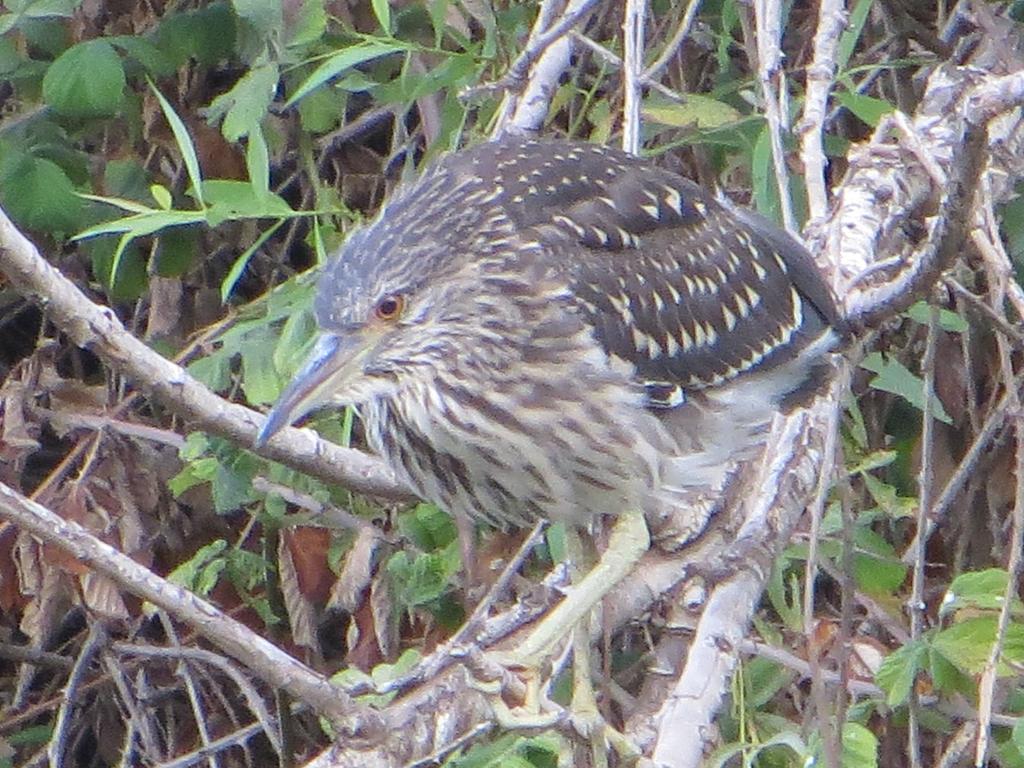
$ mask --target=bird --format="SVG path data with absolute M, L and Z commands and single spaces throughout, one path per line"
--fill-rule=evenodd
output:
M 572 140 L 509 136 L 446 155 L 392 195 L 373 222 L 353 232 L 321 271 L 314 306 L 320 334 L 307 361 L 272 408 L 256 440 L 263 445 L 285 426 L 320 407 L 356 406 L 370 446 L 417 495 L 462 519 L 508 528 L 530 527 L 539 520 L 561 522 L 578 529 L 634 509 L 650 521 L 698 494 L 722 488 L 732 467 L 756 454 L 775 414 L 792 407 L 820 386 L 844 330 L 834 295 L 814 259 L 796 239 L 755 212 L 732 205 L 676 173 L 614 148 Z M 682 542 L 697 538 L 708 523 L 701 512 L 683 523 Z

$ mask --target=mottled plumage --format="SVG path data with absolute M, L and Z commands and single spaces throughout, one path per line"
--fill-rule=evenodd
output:
M 261 436 L 265 438 L 301 413 L 326 404 L 358 404 L 371 446 L 422 496 L 459 515 L 505 525 L 530 525 L 539 518 L 585 523 L 593 514 L 614 514 L 631 507 L 653 512 L 688 491 L 718 488 L 731 462 L 751 455 L 783 400 L 804 386 L 836 340 L 837 315 L 832 297 L 811 258 L 796 241 L 757 215 L 720 204 L 687 179 L 615 150 L 581 143 L 506 139 L 446 157 L 392 197 L 375 222 L 353 234 L 320 279 L 315 313 L 324 335 L 313 358 L 279 402 Z

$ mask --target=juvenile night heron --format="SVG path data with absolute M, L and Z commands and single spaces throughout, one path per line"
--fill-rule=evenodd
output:
M 577 142 L 508 138 L 449 155 L 393 196 L 374 223 L 352 234 L 320 279 L 315 308 L 322 334 L 311 357 L 274 407 L 260 435 L 261 442 L 318 405 L 358 405 L 370 445 L 419 495 L 458 516 L 506 526 L 530 526 L 540 518 L 583 526 L 595 516 L 636 512 L 656 516 L 693 492 L 720 488 L 732 462 L 749 456 L 763 440 L 773 415 L 812 381 L 837 338 L 837 312 L 829 290 L 809 254 L 794 239 L 753 213 L 725 206 L 683 177 L 616 150 Z M 699 535 L 707 520 L 697 514 L 683 537 Z

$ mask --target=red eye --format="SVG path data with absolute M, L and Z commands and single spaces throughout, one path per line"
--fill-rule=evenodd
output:
M 387 321 L 391 321 L 397 318 L 401 313 L 404 307 L 404 298 L 399 295 L 389 295 L 381 299 L 376 306 L 374 312 L 375 316 L 380 320 Z

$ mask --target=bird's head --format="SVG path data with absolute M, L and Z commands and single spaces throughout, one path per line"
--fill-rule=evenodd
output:
M 309 357 L 273 407 L 256 441 L 262 445 L 285 426 L 320 407 L 355 405 L 393 396 L 414 382 L 429 382 L 440 369 L 450 369 L 456 357 L 483 355 L 501 347 L 502 335 L 491 330 L 503 311 L 502 292 L 488 287 L 488 255 L 493 256 L 492 264 L 504 264 L 503 249 L 512 229 L 500 207 L 483 204 L 479 198 L 480 180 L 441 166 L 392 199 L 374 223 L 352 234 L 338 255 L 326 266 L 318 282 L 315 310 L 320 335 Z

